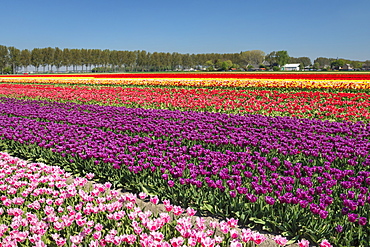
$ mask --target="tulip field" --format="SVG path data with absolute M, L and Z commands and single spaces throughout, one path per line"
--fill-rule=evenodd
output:
M 277 234 L 274 240 L 277 247 L 293 243 L 307 247 L 309 242 L 317 246 L 367 246 L 370 241 L 369 215 L 370 209 L 370 74 L 362 73 L 265 73 L 257 74 L 239 73 L 139 74 L 42 75 L 0 76 L 0 152 L 0 208 L 0 238 L 6 246 L 94 246 L 248 246 L 261 244 L 267 238 L 257 232 L 261 230 Z M 114 191 L 120 187 L 158 204 L 159 197 L 169 209 L 167 213 L 152 215 L 135 206 L 136 195 L 122 196 Z M 221 219 L 221 223 L 211 222 L 207 228 L 199 217 L 193 227 L 190 217 L 199 216 L 210 216 Z M 95 182 L 91 191 L 82 189 L 90 181 Z M 65 179 L 71 175 L 78 179 L 68 185 Z M 236 223 L 243 227 L 242 231 L 236 231 Z

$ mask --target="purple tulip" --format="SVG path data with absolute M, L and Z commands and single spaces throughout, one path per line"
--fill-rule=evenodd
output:
M 229 191 L 230 196 L 233 198 L 235 198 L 237 194 L 236 191 Z
M 358 214 L 350 213 L 348 215 L 348 220 L 351 222 L 355 222 L 358 218 Z
M 362 225 L 363 226 L 367 224 L 367 218 L 363 217 L 360 217 L 358 221 L 359 225 Z
M 328 217 L 328 212 L 324 210 L 320 210 L 319 214 L 320 218 L 325 219 Z
M 173 180 L 168 180 L 168 182 L 167 182 L 169 186 L 169 187 L 173 187 L 175 183 Z
M 275 199 L 269 196 L 265 196 L 265 202 L 270 205 L 274 205 L 275 201 Z
M 343 226 L 339 225 L 338 224 L 335 228 L 335 230 L 339 233 L 343 232 Z
M 349 208 L 345 207 L 344 208 L 343 207 L 341 211 L 343 215 L 347 215 L 349 212 Z

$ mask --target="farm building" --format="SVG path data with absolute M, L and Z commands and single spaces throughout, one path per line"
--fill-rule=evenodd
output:
M 287 71 L 296 71 L 300 70 L 299 66 L 301 65 L 299 64 L 287 64 L 283 66 L 282 65 L 282 70 Z
M 340 69 L 343 70 L 348 70 L 346 71 L 350 70 L 353 70 L 353 67 L 349 64 L 344 64 L 342 68 Z

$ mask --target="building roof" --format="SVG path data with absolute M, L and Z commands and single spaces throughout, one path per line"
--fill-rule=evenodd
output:
M 301 65 L 298 63 L 294 64 L 287 64 L 282 67 L 297 67 Z

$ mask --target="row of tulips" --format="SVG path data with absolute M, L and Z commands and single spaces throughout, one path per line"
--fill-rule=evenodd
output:
M 362 245 L 370 236 L 366 217 L 370 207 L 370 196 L 369 192 L 370 174 L 367 169 L 370 163 L 369 126 L 363 123 L 337 122 L 279 117 L 275 118 L 258 115 L 239 116 L 216 113 L 204 113 L 116 107 L 1 98 L 0 112 L 2 124 L 0 134 L 4 148 L 15 151 L 26 158 L 38 158 L 42 157 L 43 161 L 60 164 L 72 171 L 78 170 L 82 173 L 94 172 L 99 178 L 110 179 L 114 185 L 118 182 L 134 189 L 154 192 L 164 198 L 170 198 L 179 205 L 191 206 L 227 217 L 236 216 L 244 223 L 255 223 L 263 225 L 264 229 L 281 231 L 285 235 L 306 237 L 316 242 L 323 238 L 328 238 L 338 245 L 342 243 Z
M 42 78 L 49 77 L 66 77 L 71 78 L 75 77 L 110 78 L 199 78 L 206 79 L 213 78 L 254 79 L 294 79 L 317 80 L 370 80 L 370 73 L 136 73 L 114 74 L 94 74 L 64 74 L 30 75 L 17 75 L 17 77 L 25 77 L 23 78 L 34 77 Z M 14 77 L 14 75 L 5 76 L 1 74 L 1 77 Z
M 158 246 L 168 247 L 193 246 L 205 247 L 222 246 L 240 247 L 254 244 L 258 245 L 267 240 L 266 236 L 248 229 L 238 229 L 238 220 L 231 218 L 221 222 L 213 220 L 206 222 L 204 218 L 195 216 L 196 212 L 193 208 L 184 209 L 173 204 L 168 200 L 163 201 L 165 211 L 147 210 L 139 200 L 144 200 L 149 196 L 143 192 L 139 193 L 139 198 L 134 194 L 127 193 L 123 194 L 111 189 L 111 183 L 100 184 L 90 182 L 94 176 L 91 172 L 84 177 L 77 177 L 71 180 L 71 174 L 56 166 L 50 166 L 40 163 L 31 163 L 12 157 L 5 153 L 0 153 L 0 246 L 35 246 L 39 247 L 50 246 L 139 246 L 143 247 Z M 284 246 L 289 243 L 287 239 L 279 235 L 267 241 L 276 243 L 276 246 Z M 158 196 L 150 196 L 150 202 L 154 205 L 159 204 Z M 304 239 L 299 241 L 299 246 L 308 247 L 310 243 Z M 323 240 L 319 246 L 326 247 L 332 246 L 327 240 Z
M 80 103 L 95 103 L 129 107 L 162 108 L 173 110 L 185 110 L 219 112 L 235 114 L 259 114 L 273 116 L 289 116 L 303 118 L 319 118 L 325 120 L 333 120 L 337 121 L 344 120 L 369 122 L 370 118 L 370 95 L 365 93 L 325 92 L 300 91 L 296 90 L 285 92 L 274 90 L 244 90 L 195 88 L 141 87 L 125 87 L 105 86 L 101 87 L 93 86 L 67 86 L 23 84 L 0 84 L 0 95 L 17 98 L 44 99 L 55 101 L 70 101 Z
M 135 85 L 158 86 L 173 86 L 212 87 L 231 87 L 242 88 L 255 87 L 278 88 L 303 88 L 312 89 L 323 88 L 346 89 L 370 89 L 370 85 L 368 80 L 317 80 L 295 79 L 220 79 L 208 78 L 202 79 L 198 78 L 190 79 L 185 78 L 175 79 L 168 78 L 160 79 L 121 78 L 85 78 L 79 77 L 75 78 L 63 77 L 50 78 L 46 77 L 37 78 L 31 77 L 29 78 L 25 77 L 0 77 L 0 82 L 11 83 L 40 83 L 63 84 L 81 84 L 104 85 Z

